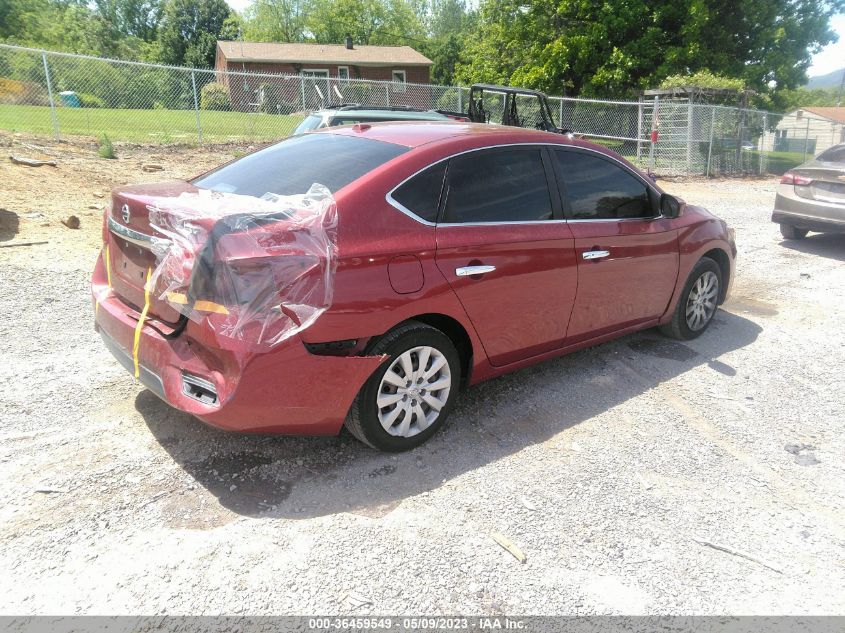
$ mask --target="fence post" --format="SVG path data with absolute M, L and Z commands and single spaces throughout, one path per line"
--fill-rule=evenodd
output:
M 563 98 L 559 98 L 559 127 L 563 128 Z
M 302 104 L 302 111 L 305 112 L 307 111 L 306 102 L 305 87 L 304 76 L 300 74 L 300 88 Z
M 47 60 L 46 53 L 42 51 L 42 59 L 45 75 L 51 112 L 51 116 L 56 140 L 60 140 L 60 132 L 52 86 L 48 63 Z
M 765 140 L 767 124 L 767 115 L 764 113 L 762 116 L 762 133 L 760 141 L 759 154 L 759 175 L 763 176 L 764 170 L 764 162 Z
M 191 73 L 191 77 L 193 89 L 194 108 L 195 110 L 197 131 L 198 135 L 198 143 L 202 145 L 202 132 L 200 116 L 199 105 L 196 82 L 195 77 L 195 73 L 193 70 Z
M 706 173 L 706 177 L 710 178 L 710 173 L 712 152 L 714 132 L 715 122 L 715 107 L 711 106 L 711 123 L 709 133 L 708 153 L 707 158 Z
M 386 106 L 390 108 L 390 85 L 389 83 L 385 83 L 386 99 Z
M 462 87 L 458 86 L 457 92 L 458 100 L 458 112 L 461 113 L 463 112 L 462 97 Z
M 642 136 L 643 114 L 643 103 L 641 99 L 638 104 L 638 111 L 637 134 L 637 150 L 636 154 L 637 162 L 639 163 L 641 156 L 641 142 Z M 562 106 L 562 100 L 561 103 Z
M 688 111 L 686 136 L 687 138 L 686 163 L 687 165 L 685 174 L 690 175 L 692 170 L 691 165 L 691 152 L 693 128 L 693 103 L 690 99 L 688 103 Z
M 809 132 L 810 124 L 810 120 L 808 116 L 807 121 L 805 136 L 805 140 L 803 154 L 802 163 L 806 161 L 808 145 Z

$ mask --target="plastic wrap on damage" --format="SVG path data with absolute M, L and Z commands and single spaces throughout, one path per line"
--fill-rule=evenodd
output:
M 315 183 L 305 194 L 288 196 L 265 195 L 259 198 L 203 189 L 162 200 L 149 207 L 150 226 L 162 236 L 153 242 L 156 265 L 148 284 L 159 298 L 193 321 L 206 321 L 218 335 L 264 346 L 274 346 L 312 324 L 331 305 L 336 257 L 337 214 L 335 201 L 327 187 Z

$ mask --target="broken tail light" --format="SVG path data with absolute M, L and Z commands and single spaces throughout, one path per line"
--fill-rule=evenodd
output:
M 175 199 L 166 199 L 150 210 L 151 226 L 168 239 L 154 246 L 156 265 L 152 278 L 157 295 L 190 320 L 201 321 L 221 335 L 251 343 L 273 346 L 309 325 L 331 305 L 337 251 L 336 242 L 337 219 L 335 202 L 329 191 L 315 184 L 307 193 L 296 196 L 277 196 L 270 194 L 257 198 L 201 190 Z

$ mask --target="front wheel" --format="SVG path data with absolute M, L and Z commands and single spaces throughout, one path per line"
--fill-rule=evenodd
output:
M 390 357 L 366 382 L 353 403 L 345 424 L 353 436 L 372 447 L 383 451 L 398 452 L 411 449 L 425 442 L 443 425 L 454 402 L 461 380 L 461 365 L 459 356 L 452 341 L 440 331 L 423 323 L 411 321 L 400 326 L 377 341 L 368 351 L 368 356 L 385 354 Z
M 671 321 L 660 328 L 665 335 L 681 340 L 689 340 L 700 336 L 709 326 L 718 306 L 723 281 L 721 270 L 716 262 L 708 257 L 704 257 L 696 263 L 688 278 L 676 307 Z

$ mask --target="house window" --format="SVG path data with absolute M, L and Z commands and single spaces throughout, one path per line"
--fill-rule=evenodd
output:
M 318 78 L 329 78 L 329 71 L 320 69 L 306 69 L 301 71 L 301 75 L 305 77 Z
M 338 66 L 338 79 L 345 81 L 349 80 L 350 76 L 349 71 L 349 66 Z
M 391 81 L 393 82 L 392 87 L 392 92 L 405 92 L 406 88 L 406 72 L 403 70 L 392 70 L 392 77 Z

